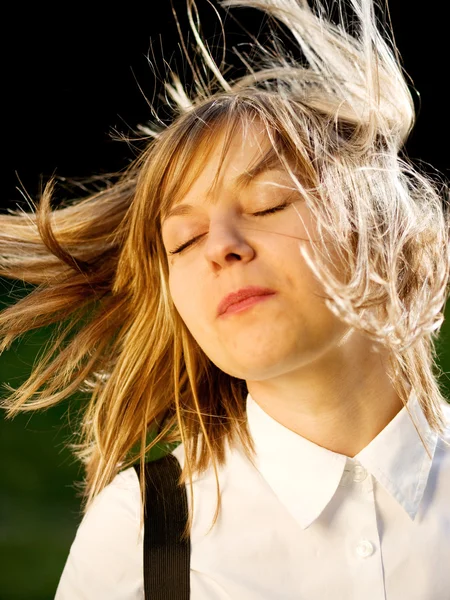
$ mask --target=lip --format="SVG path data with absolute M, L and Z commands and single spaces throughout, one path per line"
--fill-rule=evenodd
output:
M 218 306 L 217 312 L 217 316 L 224 314 L 231 306 L 235 305 L 251 298 L 255 298 L 256 302 L 258 297 L 272 295 L 276 293 L 274 290 L 256 286 L 247 286 L 229 294 L 222 299 Z M 249 306 L 254 303 L 245 303 Z

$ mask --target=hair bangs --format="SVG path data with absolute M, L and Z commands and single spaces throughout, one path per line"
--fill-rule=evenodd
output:
M 199 176 L 212 151 L 221 139 L 220 155 L 217 170 L 214 176 L 210 192 L 217 184 L 233 138 L 238 135 L 245 139 L 250 125 L 258 121 L 266 134 L 263 146 L 243 175 L 246 182 L 251 180 L 265 170 L 280 168 L 294 176 L 295 180 L 302 180 L 302 186 L 317 186 L 317 173 L 314 167 L 312 158 L 303 140 L 299 149 L 299 139 L 294 139 L 290 132 L 298 130 L 298 122 L 291 121 L 288 125 L 277 117 L 279 113 L 274 106 L 269 107 L 263 94 L 253 94 L 250 99 L 237 94 L 233 96 L 223 96 L 209 101 L 200 107 L 194 109 L 170 127 L 170 138 L 176 137 L 177 145 L 173 147 L 165 166 L 158 165 L 164 171 L 157 194 L 159 198 L 158 209 L 158 219 L 160 224 L 164 222 L 173 206 L 181 202 Z

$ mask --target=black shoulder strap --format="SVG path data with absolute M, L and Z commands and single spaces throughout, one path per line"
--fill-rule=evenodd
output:
M 190 596 L 190 558 L 191 548 L 190 539 L 181 542 L 181 535 L 188 519 L 188 509 L 186 488 L 181 489 L 177 484 L 181 469 L 180 465 L 176 457 L 170 453 L 161 458 L 145 463 L 146 491 L 146 511 L 144 523 L 144 587 L 146 600 L 188 600 Z M 140 465 L 135 463 L 134 467 L 139 478 L 140 474 Z

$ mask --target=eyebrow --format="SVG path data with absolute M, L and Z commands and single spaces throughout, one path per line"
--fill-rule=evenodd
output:
M 243 172 L 234 179 L 232 186 L 235 190 L 239 190 L 248 187 L 255 178 L 268 171 L 275 170 L 284 170 L 277 155 L 272 147 L 252 169 Z M 171 208 L 164 217 L 164 221 L 172 217 L 179 216 L 186 216 L 191 214 L 195 211 L 196 207 L 187 203 L 180 203 Z

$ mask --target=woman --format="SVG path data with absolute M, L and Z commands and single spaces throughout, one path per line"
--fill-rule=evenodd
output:
M 58 321 L 66 326 L 28 381 L 4 402 L 9 414 L 48 407 L 82 388 L 93 392 L 82 421 L 81 442 L 71 446 L 86 468 L 84 516 L 62 574 L 56 599 L 144 598 L 143 539 L 146 491 L 144 467 L 146 453 L 159 443 L 180 443 L 171 453 L 182 469 L 179 484 L 187 493 L 190 513 L 184 536 L 190 538 L 190 594 L 195 599 L 328 598 L 445 598 L 450 582 L 445 559 L 450 556 L 447 503 L 450 491 L 449 410 L 434 371 L 434 345 L 442 323 L 450 273 L 449 217 L 436 185 L 398 155 L 414 123 L 413 103 L 391 43 L 378 32 L 370 0 L 351 0 L 351 11 L 334 25 L 322 7 L 295 0 L 226 0 L 222 6 L 255 6 L 285 25 L 302 51 L 303 60 L 285 56 L 274 38 L 273 49 L 254 43 L 259 55 L 241 56 L 249 74 L 235 81 L 227 81 L 203 42 L 188 0 L 190 21 L 205 69 L 194 67 L 197 95 L 189 97 L 175 74 L 166 88 L 178 111 L 169 127 L 160 122 L 143 129 L 152 138 L 146 150 L 114 184 L 65 208 L 51 211 L 52 182 L 47 187 L 34 214 L 1 216 L 2 275 L 39 284 L 35 291 L 0 315 L 4 349 L 23 331 Z M 206 83 L 206 68 L 215 78 Z

